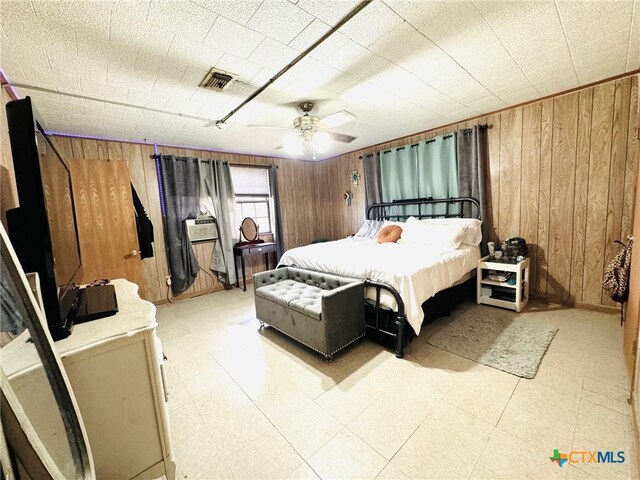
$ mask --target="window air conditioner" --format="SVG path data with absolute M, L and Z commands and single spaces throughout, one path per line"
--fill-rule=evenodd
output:
M 197 242 L 215 240 L 218 238 L 218 232 L 216 218 L 214 217 L 201 217 L 194 219 L 189 219 L 185 220 L 188 235 L 190 242 Z

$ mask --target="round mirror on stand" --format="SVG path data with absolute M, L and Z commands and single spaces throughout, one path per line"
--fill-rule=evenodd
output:
M 249 217 L 245 217 L 240 226 L 240 230 L 241 234 L 245 239 L 246 241 L 251 242 L 255 242 L 258 238 L 258 227 L 254 220 Z

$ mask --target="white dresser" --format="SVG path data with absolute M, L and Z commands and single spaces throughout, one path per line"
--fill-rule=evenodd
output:
M 95 464 L 97 479 L 151 479 L 165 476 L 170 480 L 175 479 L 175 466 L 171 441 L 162 349 L 156 333 L 155 306 L 138 296 L 138 285 L 119 278 L 113 281 L 116 290 L 119 312 L 113 316 L 76 325 L 70 337 L 55 343 L 73 389 L 86 429 Z

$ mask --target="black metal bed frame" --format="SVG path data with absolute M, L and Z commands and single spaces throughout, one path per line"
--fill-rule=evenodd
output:
M 371 220 L 394 220 L 398 221 L 412 216 L 419 219 L 428 218 L 462 218 L 464 210 L 463 206 L 467 203 L 471 205 L 471 211 L 475 205 L 475 218 L 480 219 L 480 206 L 478 200 L 471 197 L 454 197 L 443 199 L 436 199 L 430 198 L 424 198 L 397 200 L 392 202 L 372 204 L 367 209 L 367 218 Z M 371 287 L 376 289 L 376 300 L 374 306 L 375 315 L 372 320 L 376 322 L 372 326 L 368 320 L 366 325 L 367 331 L 374 331 L 378 336 L 387 337 L 395 342 L 395 354 L 397 358 L 402 358 L 404 354 L 403 350 L 406 342 L 405 331 L 407 323 L 404 303 L 398 291 L 393 286 L 365 278 L 364 283 L 365 287 Z M 396 333 L 380 327 L 380 296 L 381 290 L 387 290 L 394 298 L 397 305 L 397 310 L 395 322 Z M 422 205 L 436 205 L 445 203 L 446 207 L 445 213 L 422 212 Z M 418 206 L 418 213 L 410 214 L 405 213 L 403 207 Z M 451 211 L 451 205 L 459 205 L 458 211 Z M 402 213 L 392 213 L 399 208 Z

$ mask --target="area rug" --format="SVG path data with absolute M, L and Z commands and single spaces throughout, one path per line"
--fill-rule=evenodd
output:
M 473 305 L 446 318 L 447 325 L 432 335 L 427 341 L 432 345 L 482 364 L 492 367 L 523 378 L 534 378 L 543 357 L 558 328 L 544 324 L 537 318 L 502 309 L 480 305 Z

